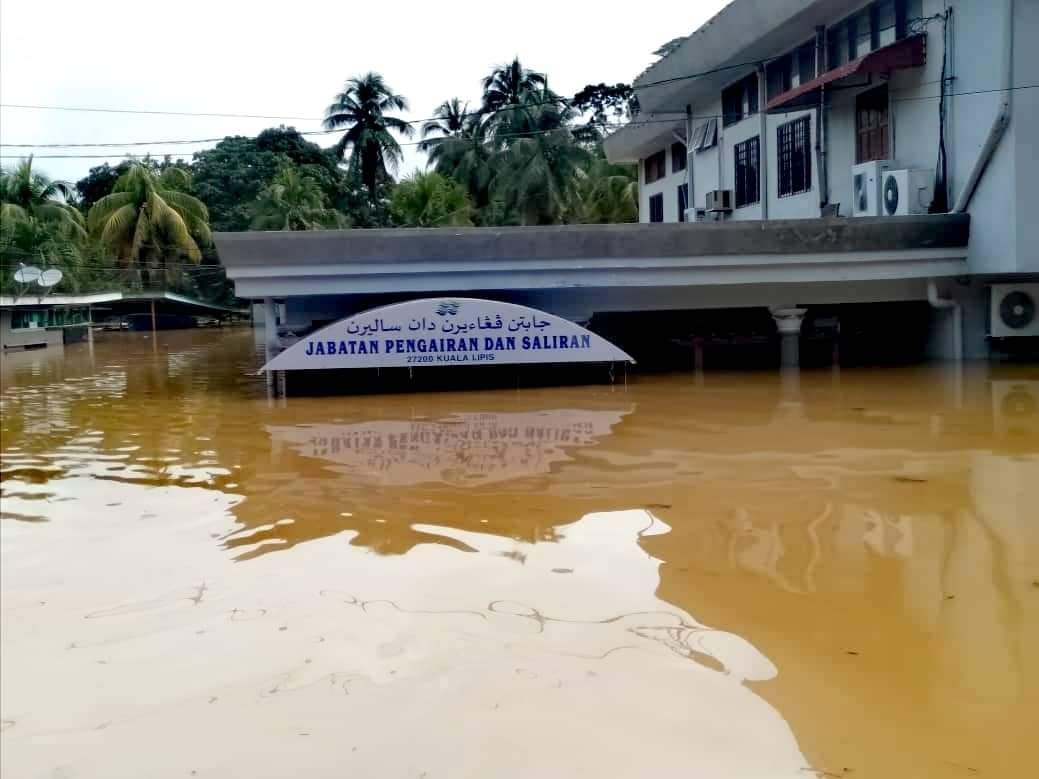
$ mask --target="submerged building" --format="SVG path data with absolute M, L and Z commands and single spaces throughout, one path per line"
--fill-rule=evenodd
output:
M 620 342 L 636 357 L 683 347 L 702 352 L 742 345 L 794 361 L 814 350 L 829 357 L 831 344 L 866 361 L 901 358 L 981 359 L 993 350 L 1039 342 L 1039 221 L 1031 217 L 1039 171 L 1039 55 L 1028 44 L 1039 32 L 1039 4 L 1025 0 L 877 0 L 738 0 L 680 42 L 633 82 L 641 111 L 604 143 L 611 161 L 638 163 L 641 224 L 497 228 L 459 228 L 217 234 L 218 249 L 239 296 L 264 304 L 272 346 L 284 334 L 300 334 L 382 303 L 434 296 L 480 297 L 524 304 L 579 322 Z

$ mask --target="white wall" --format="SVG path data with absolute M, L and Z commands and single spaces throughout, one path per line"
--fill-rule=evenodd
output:
M 673 165 L 671 147 L 675 139 L 666 140 L 665 159 L 666 176 L 650 184 L 645 184 L 645 160 L 641 160 L 639 165 L 640 187 L 639 215 L 640 221 L 646 223 L 650 222 L 649 198 L 659 193 L 663 194 L 663 208 L 664 222 L 669 223 L 678 222 L 678 187 L 686 182 L 686 170 L 672 172 Z
M 972 216 L 970 270 L 975 273 L 1039 272 L 1039 223 L 1030 206 L 1039 196 L 1039 89 L 1018 89 L 1013 92 L 1014 117 L 982 179 L 969 210 Z M 922 0 L 923 16 L 941 15 L 947 6 L 952 9 L 952 40 L 948 60 L 948 87 L 946 136 L 950 206 L 955 203 L 973 167 L 1000 104 L 1002 69 L 1004 0 Z M 766 116 L 766 132 L 761 140 L 762 164 L 767 170 L 768 219 L 817 218 L 822 197 L 818 161 L 814 154 L 816 110 Z M 939 135 L 939 86 L 944 46 L 942 21 L 929 21 L 926 66 L 894 72 L 889 80 L 891 157 L 903 167 L 936 170 Z M 855 162 L 855 99 L 858 94 L 885 83 L 884 77 L 872 76 L 869 84 L 853 89 L 846 84 L 829 92 L 827 173 L 830 203 L 840 203 L 840 215 L 850 216 L 852 203 L 852 167 Z M 707 190 L 734 189 L 734 145 L 760 133 L 760 116 L 753 116 L 729 127 L 719 127 L 719 143 L 714 149 L 691 155 L 693 179 L 689 206 L 703 208 Z M 778 198 L 777 126 L 805 114 L 812 116 L 812 190 L 800 195 Z M 1039 84 L 1039 1 L 1015 0 L 1014 41 L 1014 84 Z M 670 151 L 668 147 L 668 177 L 642 188 L 641 205 L 642 221 L 648 221 L 648 196 L 663 191 L 665 222 L 678 221 L 676 187 L 685 180 L 685 172 L 671 174 Z M 721 114 L 721 90 L 709 101 L 693 106 L 694 127 L 706 116 Z M 727 219 L 750 220 L 763 218 L 760 204 L 735 210 Z M 733 70 L 732 81 L 746 74 Z M 806 40 L 814 32 L 804 30 Z

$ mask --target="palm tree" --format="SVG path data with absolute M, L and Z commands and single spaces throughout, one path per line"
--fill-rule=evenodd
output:
M 349 79 L 328 109 L 322 126 L 330 130 L 348 128 L 334 148 L 339 159 L 344 159 L 347 148 L 351 149 L 350 166 L 359 173 L 371 199 L 375 199 L 378 182 L 396 168 L 402 157 L 401 149 L 391 130 L 409 138 L 413 133 L 412 125 L 400 118 L 386 115 L 387 110 L 407 111 L 408 104 L 404 97 L 393 92 L 379 73 L 370 72 L 362 76 Z
M 494 174 L 493 151 L 489 141 L 489 124 L 480 114 L 469 116 L 460 134 L 441 138 L 429 150 L 428 157 L 436 172 L 459 183 L 466 189 L 477 208 L 483 208 L 489 201 L 489 191 Z
M 67 283 L 76 286 L 85 236 L 83 216 L 75 207 L 66 202 L 75 193 L 72 185 L 62 181 L 53 181 L 43 174 L 32 171 L 32 160 L 30 156 L 10 171 L 0 170 L 0 260 L 2 264 L 0 286 L 7 286 L 11 276 L 10 271 L 23 263 L 37 263 L 47 267 L 59 267 L 65 272 Z
M 312 177 L 303 175 L 294 166 L 284 165 L 267 186 L 261 190 L 254 205 L 253 227 L 262 230 L 314 230 L 326 227 L 345 227 L 345 220 L 342 214 L 327 207 L 327 200 L 317 180 Z
M 524 69 L 517 56 L 512 62 L 495 66 L 489 75 L 483 79 L 483 110 L 487 112 L 496 111 L 506 106 L 519 104 L 527 94 L 547 88 L 547 78 L 545 74 Z
M 74 239 L 85 237 L 84 220 L 79 211 L 67 202 L 73 197 L 75 190 L 73 185 L 67 182 L 49 179 L 46 175 L 32 171 L 33 160 L 31 156 L 21 161 L 12 171 L 0 171 L 0 222 L 5 228 L 12 229 L 17 223 L 32 219 L 41 226 L 48 226 L 57 234 Z
M 440 104 L 434 111 L 434 117 L 423 124 L 422 129 L 422 140 L 417 147 L 422 151 L 428 152 L 439 142 L 445 138 L 458 137 L 464 133 L 471 116 L 468 110 L 468 102 L 463 103 L 459 98 L 455 97 Z
M 573 220 L 582 223 L 619 223 L 636 222 L 638 218 L 638 186 L 636 169 L 631 166 L 611 164 L 604 158 L 600 146 L 585 170 L 580 171 L 577 184 L 578 201 Z
M 168 167 L 158 175 L 134 160 L 114 185 L 112 193 L 100 199 L 92 206 L 88 215 L 88 228 L 122 264 L 140 269 L 150 264 L 166 269 L 168 256 L 184 256 L 194 263 L 201 259 L 200 245 L 208 244 L 211 240 L 207 209 L 203 203 L 184 191 L 190 184 L 189 174 L 180 167 Z
M 392 207 L 394 215 L 400 223 L 410 227 L 472 226 L 472 204 L 465 190 L 458 182 L 434 172 L 416 172 L 398 183 L 393 192 Z
M 549 224 L 562 222 L 577 200 L 577 183 L 583 167 L 589 159 L 588 151 L 577 143 L 562 118 L 564 114 L 558 106 L 532 95 L 524 105 L 519 106 L 515 120 L 522 122 L 523 134 L 509 136 L 496 156 L 496 173 L 491 190 L 504 201 L 507 210 L 521 224 Z M 509 124 L 515 128 L 520 124 Z

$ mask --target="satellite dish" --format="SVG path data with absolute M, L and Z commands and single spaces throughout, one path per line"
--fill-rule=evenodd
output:
M 32 266 L 22 266 L 14 272 L 14 280 L 19 283 L 26 284 L 32 283 L 40 279 L 42 272 L 38 267 Z
M 40 286 L 46 288 L 52 287 L 59 283 L 63 278 L 63 274 L 61 270 L 54 268 L 42 271 L 36 283 Z

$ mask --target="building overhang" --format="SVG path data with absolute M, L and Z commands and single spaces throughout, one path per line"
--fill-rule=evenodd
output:
M 806 43 L 817 26 L 827 25 L 862 6 L 862 0 L 734 0 L 689 36 L 669 54 L 648 68 L 632 84 L 644 112 L 662 113 L 684 111 L 686 105 L 721 96 L 721 89 L 755 69 L 757 65 L 781 52 Z
M 147 291 L 128 293 L 117 291 L 108 291 L 71 295 L 67 294 L 0 296 L 0 308 L 78 307 L 111 304 L 138 304 L 154 302 L 161 302 L 195 312 L 245 313 L 243 310 L 221 305 L 166 291 Z
M 241 298 L 403 293 L 414 294 L 622 287 L 666 287 L 784 283 L 845 282 L 958 276 L 966 273 L 970 217 L 964 213 L 880 218 L 841 218 L 696 224 L 642 224 L 496 228 L 464 228 L 218 233 L 215 237 L 219 255 Z
M 888 74 L 896 70 L 923 66 L 926 62 L 926 36 L 921 34 L 912 36 L 877 49 L 859 58 L 832 69 L 814 79 L 776 96 L 767 103 L 767 111 L 783 108 L 787 110 L 801 106 L 815 106 L 818 102 L 816 96 L 822 87 L 856 75 Z
M 603 143 L 605 153 L 610 163 L 637 163 L 641 159 L 658 151 L 675 140 L 674 134 L 685 137 L 685 114 L 670 113 L 666 114 L 641 114 L 631 122 L 608 136 Z

